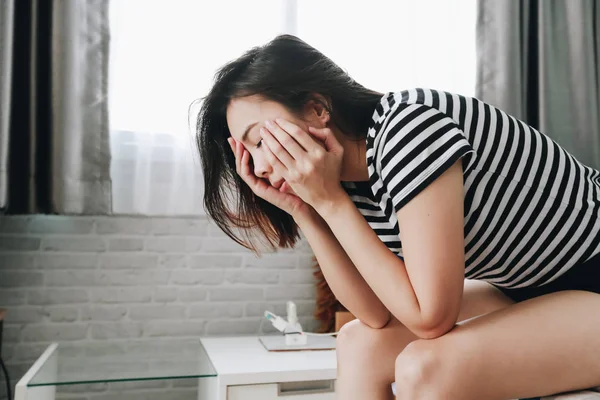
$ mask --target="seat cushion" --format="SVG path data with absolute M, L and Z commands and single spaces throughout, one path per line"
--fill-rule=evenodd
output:
M 550 396 L 543 397 L 539 400 L 600 400 L 600 387 L 592 389 L 566 393 Z

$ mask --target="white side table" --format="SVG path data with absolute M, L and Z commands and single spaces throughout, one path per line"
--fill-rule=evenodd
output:
M 335 350 L 276 352 L 268 352 L 259 341 L 258 337 L 202 338 L 201 342 L 217 373 L 217 378 L 201 382 L 199 399 L 234 400 L 335 400 L 336 356 Z
M 331 400 L 335 398 L 334 387 L 336 372 L 335 350 L 320 351 L 268 352 L 259 341 L 258 337 L 240 337 L 193 339 L 154 339 L 139 341 L 111 341 L 92 343 L 52 343 L 16 385 L 15 400 L 54 400 L 58 386 L 78 385 L 85 383 L 112 383 L 132 381 L 147 381 L 167 379 L 193 379 L 198 383 L 198 400 L 273 400 Z M 157 391 L 156 398 L 161 398 L 161 393 Z

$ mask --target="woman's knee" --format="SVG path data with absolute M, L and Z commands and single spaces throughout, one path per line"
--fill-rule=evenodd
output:
M 444 396 L 444 383 L 445 379 L 444 375 L 451 372 L 449 368 L 453 361 L 452 351 L 447 351 L 439 340 L 435 339 L 433 340 L 416 340 L 407 345 L 405 349 L 400 353 L 396 359 L 395 368 L 395 375 L 397 392 L 399 398 L 413 398 L 415 399 L 440 396 Z
M 397 356 L 395 365 L 397 384 L 404 386 L 407 384 L 411 385 L 415 384 L 424 384 L 434 379 L 434 375 L 439 371 L 435 370 L 440 366 L 439 353 L 435 353 L 435 340 L 416 340 L 406 346 L 406 348 Z
M 353 365 L 358 365 L 362 368 L 371 361 L 376 362 L 378 349 L 383 345 L 381 335 L 381 329 L 375 329 L 370 327 L 356 319 L 347 323 L 341 328 L 336 341 L 336 349 L 338 360 L 338 364 L 346 364 L 346 360 Z

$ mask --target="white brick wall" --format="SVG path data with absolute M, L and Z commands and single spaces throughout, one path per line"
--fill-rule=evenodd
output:
M 309 330 L 317 327 L 313 317 L 315 289 L 313 285 L 311 251 L 304 242 L 295 250 L 288 250 L 258 258 L 225 236 L 205 218 L 74 217 L 57 216 L 1 216 L 0 221 L 0 307 L 9 309 L 4 331 L 3 357 L 7 362 L 13 381 L 18 380 L 51 341 L 78 341 L 87 342 L 115 339 L 133 340 L 154 337 L 196 337 L 210 335 L 258 334 L 274 329 L 261 318 L 265 309 L 284 314 L 287 299 L 295 300 L 301 320 Z M 60 397 L 97 400 L 149 398 L 173 399 L 195 399 L 195 389 L 186 381 L 166 381 L 124 385 L 90 385 L 70 389 Z M 0 400 L 4 392 L 4 385 L 0 383 Z

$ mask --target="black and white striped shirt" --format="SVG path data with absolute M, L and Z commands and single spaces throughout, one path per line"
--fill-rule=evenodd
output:
M 343 182 L 344 186 L 355 204 L 382 241 L 396 254 L 402 255 L 396 212 L 458 160 L 462 158 L 464 175 L 464 221 L 466 278 L 484 280 L 502 287 L 514 288 L 543 285 L 552 281 L 574 266 L 584 262 L 600 251 L 600 172 L 583 165 L 548 137 L 521 121 L 482 101 L 449 93 L 424 89 L 385 94 L 376 108 L 367 138 L 367 159 L 370 182 Z

